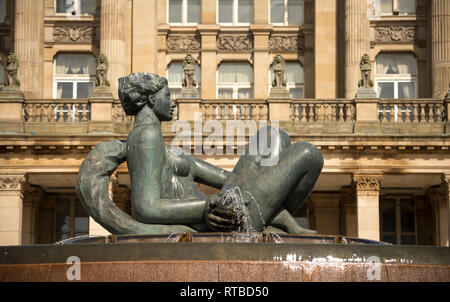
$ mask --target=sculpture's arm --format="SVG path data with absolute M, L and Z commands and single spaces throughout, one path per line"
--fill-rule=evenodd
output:
M 166 159 L 166 150 L 160 132 L 152 128 L 143 127 L 140 129 L 135 129 L 129 137 L 128 144 L 127 160 L 130 172 L 131 180 L 133 215 L 137 220 L 144 223 L 177 224 L 189 224 L 202 222 L 204 216 L 205 200 L 165 199 L 161 199 L 161 181 L 163 169 L 163 165 Z
M 194 177 L 194 180 L 200 183 L 219 189 L 221 189 L 224 184 L 226 180 L 232 173 L 209 163 L 193 156 L 190 155 L 188 156 L 191 161 L 191 172 Z

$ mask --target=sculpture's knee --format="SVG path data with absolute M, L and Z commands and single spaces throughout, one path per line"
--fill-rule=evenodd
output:
M 294 149 L 294 154 L 299 157 L 299 159 L 305 162 L 309 165 L 314 168 L 316 168 L 320 171 L 323 167 L 324 161 L 323 156 L 319 149 L 312 144 L 308 142 L 298 142 L 293 145 L 292 145 Z

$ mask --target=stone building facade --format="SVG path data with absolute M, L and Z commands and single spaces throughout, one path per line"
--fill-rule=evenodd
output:
M 125 139 L 133 121 L 124 114 L 117 97 L 117 78 L 133 72 L 152 72 L 167 77 L 177 108 L 176 120 L 195 121 L 195 112 L 201 112 L 203 121 L 217 120 L 224 124 L 251 121 L 276 122 L 290 134 L 292 141 L 309 141 L 321 149 L 325 159 L 325 166 L 317 184 L 305 207 L 296 214 L 300 223 L 323 234 L 337 234 L 386 241 L 398 244 L 449 245 L 449 192 L 450 170 L 449 141 L 450 67 L 450 2 L 445 0 L 98 0 L 0 0 L 0 83 L 7 77 L 6 68 L 9 52 L 15 53 L 19 61 L 18 75 L 21 93 L 13 95 L 0 90 L 0 245 L 51 243 L 73 236 L 106 233 L 101 227 L 87 217 L 75 195 L 77 173 L 82 161 L 96 144 L 105 140 Z M 124 164 L 111 177 L 111 195 L 120 208 L 129 213 L 131 200 L 127 168 Z M 182 61 L 190 53 L 196 62 L 195 73 L 198 97 L 183 98 L 182 90 Z M 286 60 L 286 98 L 271 93 L 272 60 L 279 53 Z M 109 67 L 110 94 L 95 94 L 96 60 L 99 54 L 107 55 Z M 361 78 L 360 61 L 364 54 L 369 54 L 374 97 L 356 96 Z M 235 149 L 233 154 L 199 155 L 207 161 L 231 170 L 238 158 Z M 169 145 L 175 137 L 173 122 L 164 125 L 164 138 Z M 207 130 L 193 141 L 192 151 L 208 136 Z

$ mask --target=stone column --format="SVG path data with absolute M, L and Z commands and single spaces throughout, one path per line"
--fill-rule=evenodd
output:
M 42 97 L 43 91 L 43 65 L 44 59 L 43 54 L 44 46 L 43 42 L 44 32 L 44 0 L 16 0 L 15 25 L 15 42 L 14 49 L 19 61 L 18 78 L 21 83 L 20 89 L 24 94 L 26 98 L 38 98 Z
M 439 205 L 439 209 L 440 231 L 440 238 L 441 238 L 440 242 L 442 246 L 449 246 L 450 238 L 450 181 L 450 174 L 442 174 L 441 178 L 443 183 L 441 185 L 443 193 L 443 197 L 442 201 Z
M 438 98 L 443 98 L 447 92 L 450 81 L 450 1 L 446 0 L 431 0 L 431 29 L 432 51 L 432 96 Z
M 111 91 L 116 99 L 118 96 L 118 78 L 126 75 L 126 44 L 125 40 L 126 32 L 126 0 L 101 0 L 101 7 L 100 42 L 100 52 L 106 55 L 109 61 L 109 68 L 108 77 L 111 84 Z
M 359 64 L 362 56 L 367 53 L 368 55 L 370 48 L 370 23 L 367 14 L 369 7 L 367 1 L 355 0 L 346 0 L 345 3 L 345 98 L 354 98 L 358 87 L 358 82 L 361 76 Z
M 336 32 L 337 20 L 337 5 L 336 0 L 324 0 L 320 1 L 315 1 L 315 43 L 314 47 L 315 55 L 315 98 L 336 98 L 337 94 L 337 62 L 336 58 L 337 46 L 337 36 Z
M 374 174 L 354 173 L 352 177 L 354 190 L 356 195 L 357 232 L 358 237 L 361 238 L 375 240 L 380 240 L 380 228 L 379 205 L 379 196 L 382 179 L 382 174 Z
M 217 50 L 216 46 L 217 36 L 219 30 L 219 26 L 214 24 L 202 24 L 198 26 L 201 37 L 201 99 L 212 99 L 216 97 L 216 81 L 217 59 Z
M 26 181 L 26 175 L 21 174 L 19 175 L 11 175 L 0 175 L 0 245 L 22 245 L 22 228 L 23 206 L 23 192 Z

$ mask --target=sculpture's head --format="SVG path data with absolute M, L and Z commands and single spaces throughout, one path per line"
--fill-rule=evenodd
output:
M 98 65 L 103 64 L 108 65 L 108 62 L 107 58 L 104 54 L 100 54 L 97 58 L 97 64 L 100 64 Z
M 167 81 L 165 78 L 155 74 L 143 73 L 134 73 L 125 77 L 119 78 L 119 85 L 118 94 L 125 112 L 128 115 L 136 115 L 145 106 L 149 106 L 161 121 L 168 121 L 172 119 L 175 105 L 170 99 L 170 94 Z

